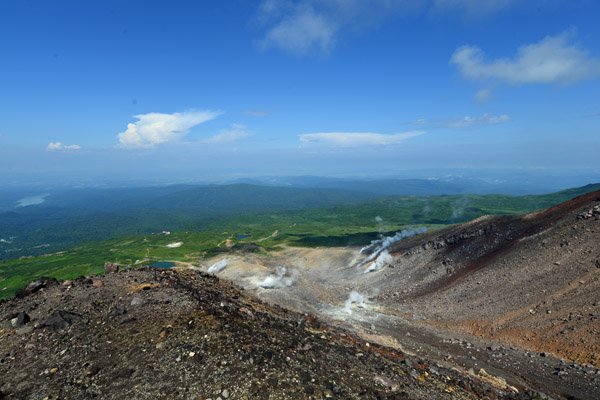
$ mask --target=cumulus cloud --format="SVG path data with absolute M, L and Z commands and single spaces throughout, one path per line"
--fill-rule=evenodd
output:
M 451 58 L 451 63 L 456 65 L 464 77 L 474 80 L 496 80 L 516 85 L 535 83 L 560 84 L 569 84 L 593 78 L 600 76 L 600 59 L 590 55 L 589 51 L 574 42 L 574 34 L 567 32 L 554 36 L 547 36 L 538 43 L 528 44 L 520 47 L 514 57 L 491 60 L 486 60 L 483 50 L 475 46 L 462 46 L 455 51 Z
M 301 143 L 321 143 L 344 147 L 363 146 L 372 146 L 397 144 L 407 139 L 422 135 L 426 132 L 420 131 L 411 131 L 407 132 L 394 134 L 386 134 L 366 132 L 341 132 L 319 133 L 308 133 L 299 135 Z
M 76 144 L 70 145 L 66 145 L 60 142 L 50 142 L 47 146 L 47 151 L 60 152 L 64 152 L 77 151 L 81 149 L 81 146 Z
M 498 12 L 506 8 L 515 3 L 515 0 L 434 0 L 433 6 L 436 11 L 458 10 L 470 17 L 476 17 L 487 16 Z
M 134 117 L 138 120 L 133 123 L 129 123 L 126 130 L 118 134 L 119 142 L 122 147 L 129 148 L 150 148 L 163 143 L 179 140 L 188 133 L 191 128 L 202 123 L 212 120 L 223 113 L 219 111 L 204 110 L 202 111 L 189 111 L 178 113 L 169 114 L 161 113 L 155 113 L 139 114 Z
M 241 124 L 232 124 L 231 128 L 227 129 L 221 130 L 218 134 L 204 140 L 202 140 L 202 143 L 211 144 L 230 143 L 249 136 L 251 135 L 251 132 L 247 131 L 245 126 Z

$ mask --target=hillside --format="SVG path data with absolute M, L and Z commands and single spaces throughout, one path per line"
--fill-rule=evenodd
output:
M 271 187 L 238 184 L 234 185 L 216 185 L 190 186 L 180 185 L 160 187 L 112 189 L 71 189 L 49 194 L 42 203 L 24 207 L 13 207 L 0 213 L 0 238 L 7 242 L 0 241 L 0 259 L 14 258 L 59 251 L 83 242 L 103 240 L 127 235 L 156 233 L 165 230 L 200 230 L 210 223 L 234 216 L 270 212 L 280 212 L 288 210 L 302 210 L 360 203 L 374 198 L 374 194 L 333 189 L 312 189 Z
M 315 399 L 328 398 L 351 399 L 525 399 L 532 398 L 532 393 L 515 394 L 511 388 L 499 389 L 482 380 L 388 348 L 368 343 L 347 332 L 322 324 L 311 317 L 264 304 L 231 285 L 216 278 L 192 271 L 163 271 L 144 269 L 66 282 L 41 281 L 30 286 L 29 295 L 0 304 L 1 327 L 0 332 L 0 396 L 9 399 L 66 398 L 73 399 L 105 398 L 170 399 L 210 398 L 233 399 Z
M 425 233 L 407 231 L 398 237 L 417 235 L 395 242 L 384 239 L 364 248 L 285 248 L 265 256 L 258 254 L 226 254 L 227 266 L 217 274 L 236 282 L 262 299 L 301 312 L 313 313 L 375 342 L 406 350 L 437 361 L 475 371 L 481 368 L 502 377 L 515 387 L 532 387 L 554 398 L 595 400 L 600 390 L 600 350 L 598 338 L 600 325 L 600 191 L 595 191 L 545 210 L 524 215 L 484 216 L 473 221 Z M 218 256 L 201 264 L 202 270 L 225 257 Z M 276 278 L 280 279 L 275 289 L 265 288 Z
M 507 344 L 516 345 L 540 352 L 548 352 L 579 362 L 600 365 L 600 343 L 597 339 L 600 328 L 600 221 L 600 192 L 596 191 L 543 211 L 520 217 L 482 218 L 465 225 L 443 230 L 432 235 L 399 243 L 392 251 L 398 255 L 396 267 L 403 272 L 402 295 L 394 299 L 382 295 L 382 300 L 428 316 L 431 324 L 491 338 Z

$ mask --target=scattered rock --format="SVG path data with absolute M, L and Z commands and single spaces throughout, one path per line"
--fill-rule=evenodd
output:
M 595 205 L 594 207 L 577 215 L 577 220 L 586 220 L 596 216 L 600 216 L 600 205 Z
M 134 296 L 130 304 L 133 306 L 138 306 L 143 304 L 143 301 L 141 297 L 139 296 Z
M 94 365 L 92 365 L 85 370 L 84 374 L 89 377 L 95 376 L 100 370 L 100 368 L 98 366 Z
M 127 314 L 127 310 L 125 308 L 115 307 L 111 309 L 108 314 L 111 317 L 115 317 Z
M 19 328 L 27 324 L 30 320 L 30 319 L 29 315 L 24 312 L 19 312 L 19 313 L 15 318 L 11 319 L 11 325 L 16 328 Z
M 14 295 L 18 298 L 22 298 L 26 296 L 37 292 L 42 289 L 58 283 L 56 279 L 47 277 L 43 277 L 39 279 L 31 282 L 23 289 L 18 290 Z
M 31 282 L 25 287 L 26 292 L 31 293 L 29 294 L 34 293 L 45 287 L 46 287 L 45 281 L 43 280 L 39 280 Z

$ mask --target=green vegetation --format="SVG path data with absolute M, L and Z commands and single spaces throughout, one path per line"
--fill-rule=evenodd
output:
M 426 225 L 434 229 L 449 224 L 467 221 L 485 214 L 509 215 L 528 212 L 549 207 L 586 192 L 599 189 L 599 185 L 590 185 L 585 187 L 547 195 L 531 196 L 468 195 L 464 196 L 393 196 L 360 203 L 331 207 L 290 211 L 250 212 L 208 217 L 198 217 L 192 213 L 186 215 L 182 210 L 180 219 L 167 219 L 164 214 L 159 213 L 162 227 L 175 230 L 182 227 L 178 224 L 185 220 L 185 228 L 169 235 L 159 234 L 135 234 L 119 238 L 80 244 L 65 251 L 52 254 L 0 261 L 0 298 L 12 297 L 18 288 L 41 276 L 50 276 L 60 279 L 70 279 L 80 276 L 102 272 L 104 263 L 108 261 L 131 265 L 140 265 L 155 260 L 166 260 L 197 264 L 198 260 L 228 251 L 267 251 L 281 245 L 302 246 L 332 246 L 363 245 L 374 239 L 381 233 L 391 233 L 412 225 Z M 181 242 L 181 247 L 169 248 L 167 244 Z M 230 249 L 224 244 L 227 239 L 236 245 Z M 148 211 L 147 220 L 152 219 L 153 212 Z M 135 224 L 140 221 L 126 221 Z

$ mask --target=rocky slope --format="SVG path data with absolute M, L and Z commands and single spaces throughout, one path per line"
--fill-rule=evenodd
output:
M 538 352 L 549 352 L 569 360 L 600 366 L 600 192 L 593 192 L 542 212 L 518 217 L 484 218 L 423 237 L 398 243 L 393 250 L 397 257 L 394 275 L 402 273 L 402 291 L 386 292 L 379 299 L 389 305 L 396 305 L 409 312 L 427 317 L 431 324 L 487 337 L 509 345 L 516 345 Z
M 227 267 L 219 275 L 235 281 L 265 301 L 298 311 L 317 314 L 331 323 L 345 327 L 363 338 L 434 359 L 447 365 L 475 371 L 483 368 L 518 387 L 533 387 L 555 398 L 597 399 L 600 392 L 600 206 L 600 192 L 593 192 L 542 212 L 521 216 L 483 217 L 471 222 L 424 234 L 397 242 L 376 258 L 381 261 L 371 273 L 372 261 L 357 249 L 312 249 L 290 248 L 266 256 L 229 254 Z M 263 282 L 282 266 L 286 268 L 285 283 L 277 287 L 264 288 Z
M 225 281 L 196 271 L 143 269 L 125 271 L 63 283 L 47 280 L 32 283 L 19 297 L 0 305 L 0 398 L 17 399 L 158 399 L 296 399 L 336 398 L 341 399 L 525 399 L 534 396 L 528 392 L 518 394 L 482 372 L 478 379 L 378 345 L 368 343 L 347 332 L 324 325 L 312 317 L 265 304 Z

